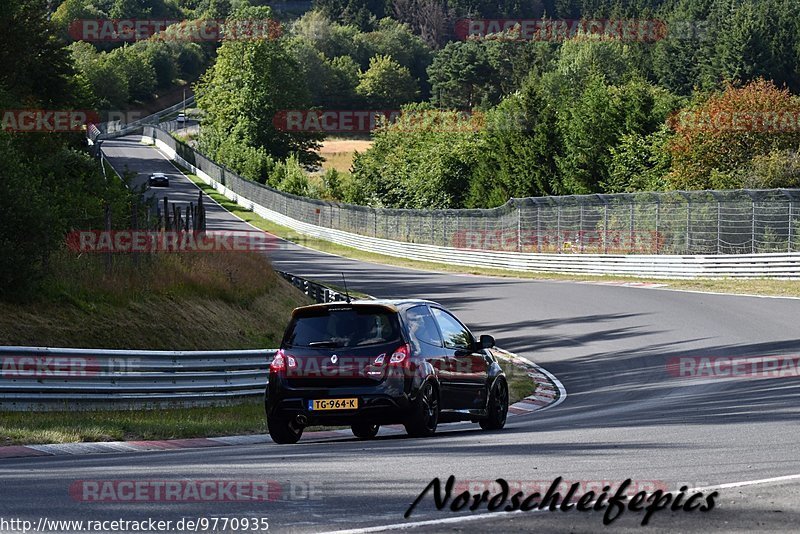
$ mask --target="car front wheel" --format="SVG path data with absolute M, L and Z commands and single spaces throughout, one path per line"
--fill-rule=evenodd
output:
M 498 430 L 503 428 L 506 422 L 509 402 L 508 389 L 505 379 L 499 378 L 492 388 L 488 405 L 488 416 L 480 421 L 480 426 L 486 430 Z

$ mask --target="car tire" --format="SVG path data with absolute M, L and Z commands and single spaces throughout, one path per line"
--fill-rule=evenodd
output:
M 426 382 L 421 388 L 413 407 L 411 415 L 404 425 L 405 429 L 409 436 L 414 437 L 428 437 L 434 434 L 438 425 L 439 413 L 440 408 L 438 390 L 431 382 Z
M 508 388 L 506 381 L 499 377 L 495 382 L 491 390 L 488 405 L 488 413 L 487 417 L 479 422 L 482 429 L 489 430 L 498 430 L 503 428 L 506 422 L 509 403 Z
M 267 425 L 270 436 L 276 444 L 293 444 L 298 442 L 303 433 L 303 428 L 295 426 L 292 421 L 288 418 L 276 415 L 267 418 Z
M 351 429 L 354 435 L 361 439 L 373 439 L 377 434 L 381 426 L 377 424 L 359 423 L 355 424 L 351 425 Z

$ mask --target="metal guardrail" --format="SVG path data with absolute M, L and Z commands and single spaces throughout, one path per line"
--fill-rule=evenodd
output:
M 203 406 L 227 404 L 242 398 L 263 396 L 268 379 L 268 368 L 277 349 L 225 351 L 148 351 L 0 346 L 0 410 L 16 411 L 35 410 L 61 410 L 119 408 L 141 409 L 168 406 Z M 345 301 L 345 295 L 318 283 L 281 271 L 275 271 L 318 303 Z
M 168 117 L 179 112 L 183 109 L 194 105 L 196 100 L 194 94 L 187 99 L 167 108 L 137 120 L 130 123 L 124 123 L 117 121 L 89 125 L 87 134 L 90 144 L 95 144 L 99 141 L 103 140 L 132 134 L 140 130 L 146 125 L 155 126 L 160 124 Z
M 0 347 L 0 410 L 65 410 L 111 408 L 154 408 L 164 406 L 201 406 L 225 404 L 244 397 L 263 396 L 268 377 L 268 368 L 276 351 L 272 349 L 229 351 L 148 351 L 21 347 Z
M 321 284 L 281 271 L 274 271 L 313 299 L 318 303 L 326 303 L 346 300 L 346 296 L 343 294 Z
M 229 199 L 264 218 L 301 233 L 365 251 L 417 260 L 468 266 L 539 272 L 611 275 L 659 278 L 760 278 L 800 278 L 800 253 L 724 254 L 693 255 L 645 254 L 587 254 L 541 253 L 478 249 L 421 243 L 371 236 L 305 221 L 293 212 L 289 202 L 299 198 L 240 178 L 227 169 L 216 164 L 201 154 L 154 128 L 145 128 L 145 139 L 152 141 L 169 157 L 190 170 Z M 314 217 L 316 222 L 328 221 L 328 213 L 323 206 Z M 257 198 L 267 198 L 269 206 L 259 203 Z M 305 199 L 311 205 L 317 202 L 321 205 L 326 203 Z M 367 223 L 359 229 L 370 228 Z

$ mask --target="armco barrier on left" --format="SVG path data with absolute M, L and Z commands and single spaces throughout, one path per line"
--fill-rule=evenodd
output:
M 0 410 L 42 410 L 126 408 L 155 408 L 163 406 L 202 406 L 227 404 L 238 399 L 264 395 L 269 365 L 276 351 L 271 349 L 228 351 L 147 351 L 0 346 Z

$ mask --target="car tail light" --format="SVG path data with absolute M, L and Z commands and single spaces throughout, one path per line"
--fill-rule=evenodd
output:
M 386 354 L 384 353 L 383 353 L 376 357 L 376 358 L 373 363 L 373 365 L 378 366 L 380 366 L 384 364 Z
M 283 349 L 279 349 L 276 354 L 270 366 L 270 372 L 277 373 L 284 372 L 289 368 L 295 368 L 297 365 L 296 359 L 292 356 L 289 356 L 284 353 Z
M 395 349 L 391 356 L 389 361 L 389 365 L 394 366 L 402 366 L 407 367 L 410 362 L 410 348 L 408 344 L 404 344 Z

